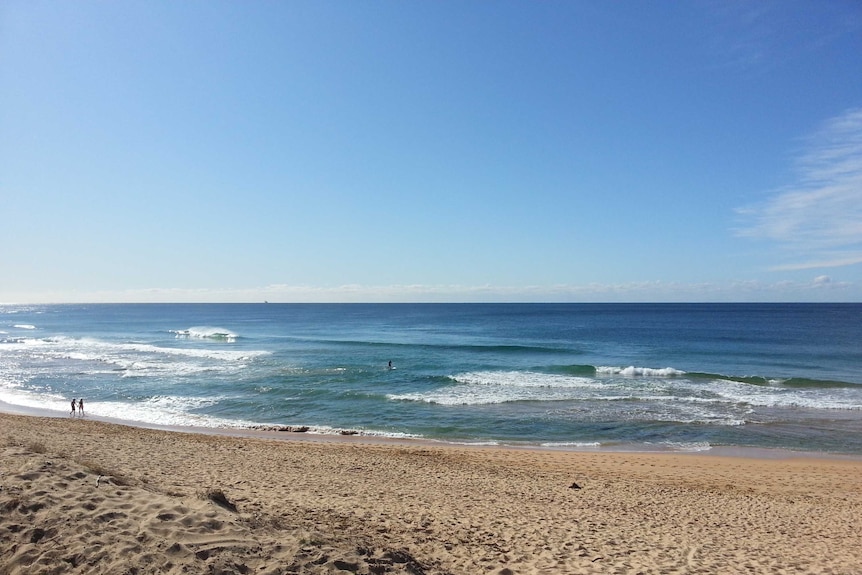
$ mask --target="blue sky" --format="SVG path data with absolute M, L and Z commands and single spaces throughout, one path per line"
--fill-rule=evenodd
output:
M 862 5 L 857 1 L 625 1 L 470 2 L 466 1 L 54 2 L 6 0 L 0 11 L 0 302 L 209 301 L 862 301 Z

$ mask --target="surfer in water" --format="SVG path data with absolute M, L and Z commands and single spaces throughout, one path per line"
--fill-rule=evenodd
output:
M 389 360 L 388 365 L 388 369 L 390 370 L 394 369 L 393 365 L 391 360 Z

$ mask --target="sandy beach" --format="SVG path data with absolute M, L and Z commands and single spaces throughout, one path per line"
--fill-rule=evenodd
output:
M 0 414 L 0 574 L 72 573 L 255 573 L 460 574 L 655 573 L 862 573 L 862 461 L 841 459 L 724 457 L 686 454 L 577 452 L 370 442 L 363 438 L 317 440 L 271 439 L 151 430 L 88 420 Z

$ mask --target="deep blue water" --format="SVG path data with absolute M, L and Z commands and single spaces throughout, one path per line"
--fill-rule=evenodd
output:
M 615 448 L 707 449 L 712 446 L 749 446 L 862 454 L 862 304 L 106 304 L 92 305 L 0 306 L 0 401 L 68 413 L 71 398 L 85 397 L 87 417 L 112 417 L 153 424 L 240 427 L 259 425 L 309 426 L 311 432 L 332 433 L 349 430 L 371 435 L 418 437 L 447 441 Z

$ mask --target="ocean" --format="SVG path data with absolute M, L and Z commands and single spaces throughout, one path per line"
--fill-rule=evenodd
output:
M 86 418 L 120 419 L 142 425 L 272 429 L 307 428 L 306 433 L 412 438 L 452 443 L 538 446 L 560 449 L 706 451 L 719 447 L 747 447 L 862 455 L 862 304 L 259 304 L 0 305 L 0 401 L 12 407 L 43 410 L 69 418 L 71 398 L 84 398 Z

